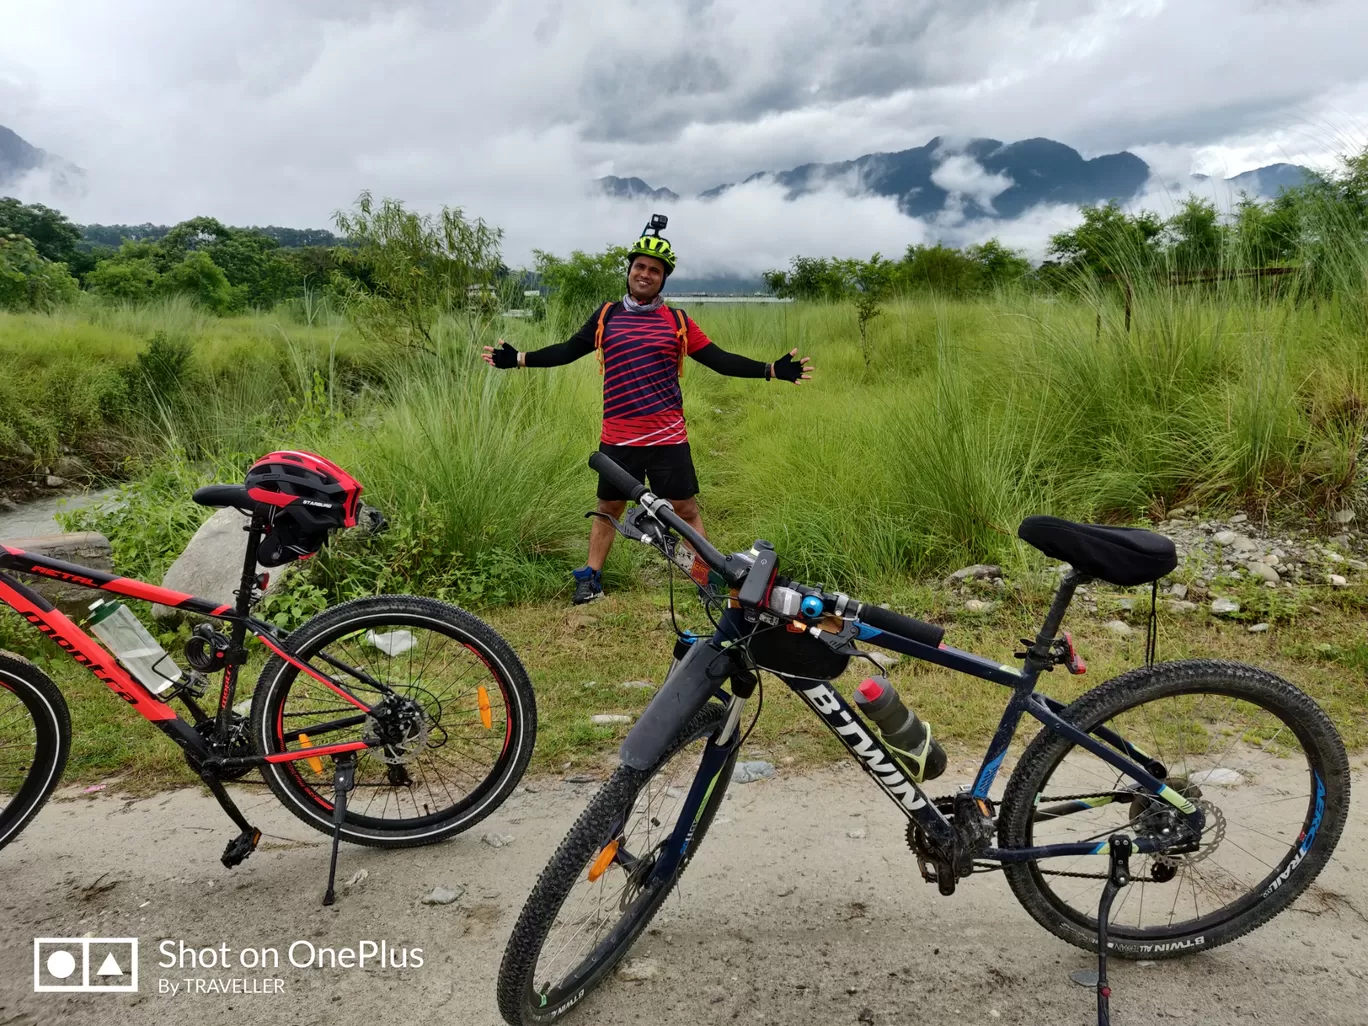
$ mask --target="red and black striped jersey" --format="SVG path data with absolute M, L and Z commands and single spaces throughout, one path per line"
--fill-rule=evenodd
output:
M 680 345 L 674 312 L 662 307 L 644 313 L 618 309 L 604 326 L 602 347 L 604 396 L 602 441 L 608 444 L 642 446 L 677 444 L 687 441 L 679 374 Z M 711 344 L 708 338 L 686 314 L 688 354 Z

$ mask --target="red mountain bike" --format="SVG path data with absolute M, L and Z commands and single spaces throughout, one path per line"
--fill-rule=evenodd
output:
M 355 526 L 361 514 L 382 530 L 383 518 L 359 504 L 361 485 L 333 463 L 308 453 L 280 451 L 254 463 L 244 485 L 212 485 L 197 490 L 193 499 L 204 506 L 237 508 L 246 514 L 247 543 L 240 586 L 232 606 L 4 546 L 0 570 L 45 576 L 105 593 L 163 604 L 208 618 L 194 628 L 184 654 L 192 669 L 185 675 L 166 656 L 149 675 L 141 649 L 114 656 L 42 596 L 0 571 L 0 601 L 20 613 L 176 744 L 241 833 L 228 844 L 221 862 L 233 868 L 251 854 L 261 838 L 227 793 L 223 784 L 259 768 L 273 792 L 292 814 L 333 837 L 325 905 L 333 902 L 338 842 L 400 848 L 431 843 L 459 834 L 484 818 L 510 794 L 528 765 L 536 734 L 536 704 L 526 670 L 506 642 L 486 623 L 457 607 L 423 598 L 387 595 L 353 600 L 326 610 L 287 635 L 249 612 L 269 581 L 257 564 L 272 567 L 314 555 L 336 529 Z M 14 839 L 50 796 L 67 762 L 71 730 L 67 704 L 51 679 L 35 664 L 0 655 L 0 849 Z M 249 716 L 235 709 L 234 699 L 250 633 L 271 653 L 253 691 Z M 177 700 L 190 712 L 190 721 L 180 718 L 169 703 Z M 207 710 L 199 701 L 212 691 L 214 706 Z M 223 680 L 211 688 L 210 674 L 220 672 Z

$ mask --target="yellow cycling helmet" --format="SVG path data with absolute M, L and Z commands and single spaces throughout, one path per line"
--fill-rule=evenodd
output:
M 661 215 L 653 215 L 649 224 L 642 235 L 629 250 L 629 267 L 636 256 L 643 255 L 660 260 L 664 264 L 666 277 L 674 271 L 676 264 L 676 257 L 669 241 L 658 234 L 666 225 L 666 218 Z

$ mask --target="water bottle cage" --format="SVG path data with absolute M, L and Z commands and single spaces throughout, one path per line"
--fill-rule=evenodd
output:
M 1036 643 L 1029 639 L 1019 639 L 1023 645 L 1027 646 L 1026 650 L 1014 653 L 1015 658 L 1026 660 L 1028 670 L 1034 668 L 1052 672 L 1055 665 L 1063 665 L 1072 675 L 1081 675 L 1087 672 L 1086 662 L 1077 654 L 1070 632 L 1064 631 L 1061 637 L 1054 639 L 1043 653 L 1038 650 Z

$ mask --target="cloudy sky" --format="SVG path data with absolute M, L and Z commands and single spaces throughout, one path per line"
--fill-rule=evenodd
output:
M 634 237 L 648 209 L 587 198 L 583 183 L 603 174 L 635 175 L 685 195 L 759 171 L 921 145 L 934 136 L 1051 137 L 1091 156 L 1129 148 L 1169 181 L 1194 170 L 1224 176 L 1276 161 L 1322 164 L 1368 137 L 1368 4 L 1360 0 L 386 0 L 117 0 L 0 0 L 0 124 L 88 170 L 85 196 L 53 198 L 40 178 L 24 182 L 25 198 L 54 201 L 79 221 L 167 223 L 204 213 L 231 223 L 323 226 L 364 187 L 424 209 L 456 204 L 505 228 L 508 261 L 523 262 L 532 249 L 595 248 Z M 1029 249 L 1070 221 L 1069 210 L 1037 209 L 1015 223 L 980 227 L 927 224 L 900 216 L 890 201 L 824 193 L 789 205 L 765 186 L 731 191 L 716 203 L 681 202 L 671 210 L 672 236 L 691 273 L 752 270 L 784 263 L 794 253 L 889 254 L 929 237 L 963 241 L 992 232 Z

